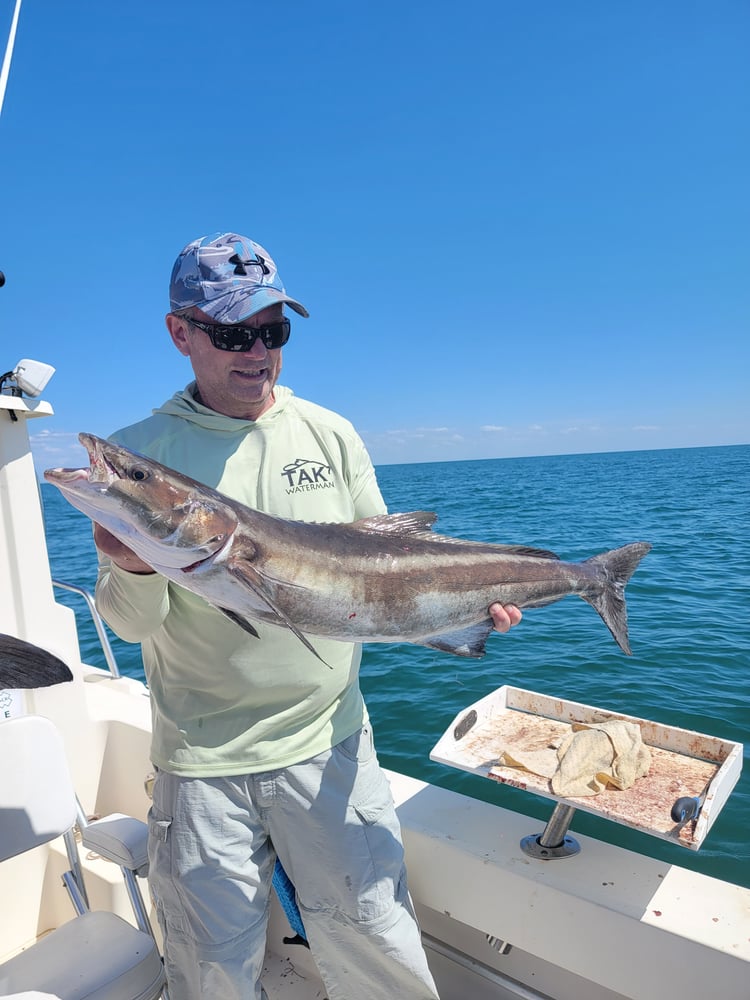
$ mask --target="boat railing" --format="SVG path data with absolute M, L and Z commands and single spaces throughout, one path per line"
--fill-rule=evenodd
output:
M 121 674 L 116 661 L 115 655 L 105 629 L 104 622 L 96 608 L 93 596 L 89 591 L 82 587 L 54 579 L 52 579 L 53 586 L 61 588 L 79 595 L 84 599 L 91 615 L 109 671 L 114 678 L 119 678 Z

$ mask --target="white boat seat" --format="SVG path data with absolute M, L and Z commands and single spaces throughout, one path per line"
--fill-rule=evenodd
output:
M 122 867 L 144 877 L 148 872 L 148 857 L 147 848 L 148 830 L 146 824 L 132 817 L 121 814 L 112 814 L 101 819 L 89 821 L 81 828 L 82 843 L 84 847 L 97 853 L 116 863 Z
M 0 996 L 27 991 L 47 992 L 63 1000 L 153 1000 L 166 993 L 163 964 L 153 937 L 149 934 L 142 914 L 136 913 L 141 930 L 109 911 L 90 911 L 73 830 L 78 818 L 78 806 L 67 763 L 62 738 L 53 723 L 39 716 L 25 716 L 0 722 L 0 863 L 63 836 L 71 869 L 62 877 L 78 915 L 0 966 Z M 111 857 L 134 879 L 134 872 L 145 867 L 139 840 L 143 824 L 134 819 L 117 815 L 90 831 L 101 853 Z
M 49 992 L 63 1000 L 152 1000 L 160 995 L 164 982 L 163 965 L 152 938 L 112 913 L 104 911 L 89 911 L 63 925 L 20 954 L 0 966 L 0 993 L 33 989 Z

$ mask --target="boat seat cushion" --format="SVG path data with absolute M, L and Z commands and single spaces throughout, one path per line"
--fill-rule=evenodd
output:
M 142 876 L 148 874 L 148 828 L 146 823 L 132 817 L 118 813 L 88 823 L 82 830 L 82 843 L 84 847 L 97 853 L 111 861 Z
M 0 965 L 0 995 L 30 990 L 47 991 L 63 1000 L 153 1000 L 158 997 L 165 980 L 163 966 L 153 939 L 114 914 L 106 911 L 92 911 L 76 917 L 13 958 Z

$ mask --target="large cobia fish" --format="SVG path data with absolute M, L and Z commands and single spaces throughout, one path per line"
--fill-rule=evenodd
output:
M 45 479 L 59 488 L 72 504 L 121 540 L 159 573 L 200 596 L 255 636 L 252 618 L 291 629 L 308 648 L 316 652 L 307 635 L 362 642 L 409 642 L 468 657 L 481 657 L 493 625 L 487 606 L 496 601 L 524 608 L 539 607 L 576 593 L 597 610 L 622 650 L 629 654 L 624 587 L 651 544 L 636 542 L 574 564 L 561 561 L 551 552 L 513 545 L 486 544 L 432 534 L 435 513 L 419 512 L 374 516 L 353 523 L 325 524 L 290 521 L 251 509 L 159 463 L 89 434 L 78 435 L 90 455 L 90 469 L 45 471 Z

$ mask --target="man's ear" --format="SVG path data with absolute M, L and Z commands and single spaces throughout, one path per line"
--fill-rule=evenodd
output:
M 187 325 L 186 321 L 176 316 L 172 313 L 168 313 L 165 318 L 165 321 L 172 340 L 179 352 L 185 356 L 189 357 L 191 353 L 190 348 L 190 344 L 187 332 Z

